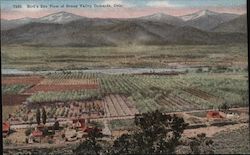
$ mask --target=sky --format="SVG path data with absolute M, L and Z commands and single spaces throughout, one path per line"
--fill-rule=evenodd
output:
M 164 13 L 175 16 L 180 16 L 193 13 L 198 11 L 207 9 L 212 11 L 221 12 L 240 14 L 246 13 L 246 0 L 1 0 L 1 18 L 6 19 L 15 19 L 27 17 L 37 18 L 53 13 L 61 11 L 65 11 L 69 12 L 83 16 L 89 17 L 110 18 L 130 18 L 148 15 L 156 13 Z M 95 5 L 106 5 L 108 4 L 113 7 L 93 7 Z M 14 5 L 21 5 L 23 8 L 15 8 Z M 85 7 L 79 7 L 81 4 L 86 6 L 91 6 L 93 8 Z M 77 6 L 77 8 L 65 8 L 66 5 L 73 7 Z M 28 8 L 27 5 L 32 5 L 36 8 Z M 41 8 L 41 5 L 47 6 L 47 8 Z M 114 7 L 115 4 L 120 6 L 118 7 Z M 60 7 L 64 5 L 64 8 Z M 60 8 L 56 8 L 57 5 Z

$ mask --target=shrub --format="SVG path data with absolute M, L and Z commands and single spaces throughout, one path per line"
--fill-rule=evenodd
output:
M 3 143 L 6 145 L 8 145 L 12 144 L 12 141 L 9 139 L 4 139 Z
M 33 130 L 32 128 L 29 128 L 25 130 L 25 135 L 28 136 L 30 135 Z
M 219 110 L 224 112 L 228 111 L 230 107 L 228 105 L 225 101 L 223 104 L 219 106 Z

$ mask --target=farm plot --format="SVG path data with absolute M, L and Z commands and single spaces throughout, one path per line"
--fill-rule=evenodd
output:
M 30 87 L 31 85 L 16 84 L 11 84 L 5 85 L 7 84 L 3 85 L 2 86 L 2 93 L 5 94 L 19 94 L 21 93 Z
M 12 84 L 26 84 L 31 85 L 39 83 L 43 78 L 40 76 L 35 76 L 31 75 L 33 76 L 10 76 L 2 77 L 2 84 L 7 84 L 5 85 Z
M 202 99 L 209 101 L 219 101 L 220 99 L 220 101 L 222 100 L 217 97 L 204 91 L 200 90 L 196 88 L 184 88 L 183 90 L 188 93 L 196 96 Z
M 24 92 L 26 94 L 33 94 L 39 92 L 48 92 L 55 91 L 53 92 L 69 91 L 75 91 L 87 89 L 98 89 L 98 86 L 96 85 L 83 84 L 81 85 L 37 85 L 29 89 Z
M 61 118 L 63 119 L 68 118 L 79 118 L 77 117 L 86 118 L 96 118 L 103 117 L 105 112 L 104 109 L 104 103 L 100 100 L 96 100 L 92 101 L 83 101 L 63 102 L 58 102 L 50 103 L 36 104 L 29 106 L 24 106 L 17 112 L 15 114 L 12 119 L 14 120 L 25 121 L 25 122 L 30 121 L 30 122 L 35 121 L 37 108 L 38 109 L 42 110 L 40 109 L 44 108 L 47 114 L 48 119 Z
M 183 111 L 190 110 L 199 109 L 199 106 L 197 104 L 193 103 L 190 102 L 178 96 L 167 96 L 169 97 L 164 97 L 156 102 L 158 103 L 158 104 L 165 107 L 165 111 L 169 112 L 176 111 Z
M 112 95 L 107 96 L 104 98 L 104 102 L 106 106 L 105 109 L 106 109 L 106 113 L 108 117 L 123 116 L 129 116 L 134 115 L 140 112 L 135 108 L 134 103 L 124 96 L 115 94 L 110 94 Z
M 83 101 L 75 102 L 59 103 L 61 102 L 55 103 L 55 106 L 46 106 L 46 110 L 48 114 L 48 117 L 51 118 L 57 117 L 58 118 L 74 118 L 78 117 L 89 118 L 96 118 L 104 116 L 104 106 L 102 101 L 100 100 L 96 100 L 92 101 Z
M 45 108 L 45 110 L 49 119 L 54 119 L 55 117 L 60 118 L 79 118 L 77 117 L 86 118 L 93 118 L 108 117 L 112 117 L 131 116 L 136 114 L 140 112 L 135 108 L 134 103 L 124 96 L 115 94 L 111 94 L 113 95 L 105 96 L 104 98 L 96 100 L 75 101 L 59 102 L 46 102 L 38 104 L 31 103 L 27 105 L 20 109 L 13 118 L 14 120 L 25 121 L 35 121 L 37 108 L 38 109 Z
M 88 89 L 97 89 L 100 87 L 96 78 L 87 77 L 77 74 L 58 74 L 56 75 L 52 75 L 47 77 L 38 84 L 27 90 L 23 93 L 31 94 L 39 92 L 47 92 L 54 91 L 52 92 L 71 91 L 76 91 Z
M 99 91 L 94 89 L 95 90 L 86 90 L 74 91 L 52 92 L 39 92 L 34 94 L 27 99 L 27 101 L 33 104 L 39 103 L 43 103 L 50 102 L 50 103 L 55 102 L 61 102 L 74 101 L 91 100 L 97 99 L 101 99 L 102 96 L 100 95 Z
M 22 103 L 22 102 L 26 101 L 26 99 L 30 96 L 28 95 L 19 95 L 17 94 L 13 95 L 15 94 L 7 95 L 8 94 L 1 96 L 3 97 L 2 100 L 2 105 L 14 106 L 15 105 L 21 105 Z
M 92 78 L 94 79 L 61 79 L 63 78 L 58 79 L 54 79 L 50 78 L 51 79 L 45 79 L 40 82 L 39 85 L 98 85 L 98 83 L 97 79 Z

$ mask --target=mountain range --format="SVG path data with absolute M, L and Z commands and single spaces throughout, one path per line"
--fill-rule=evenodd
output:
M 233 32 L 246 33 L 247 31 L 247 15 L 245 14 L 243 15 L 242 15 L 232 20 L 225 22 L 221 24 L 220 24 L 212 29 L 213 31 L 218 32 Z
M 89 18 L 65 12 L 60 12 L 39 18 L 25 18 L 13 20 L 5 20 L 1 19 L 1 26 L 2 44 L 21 44 L 39 46 L 115 46 L 125 44 L 151 44 L 155 45 L 178 44 L 216 44 L 233 43 L 246 42 L 246 15 L 239 15 L 223 13 L 218 13 L 207 10 L 203 10 L 193 14 L 177 17 L 161 13 L 135 18 L 120 19 L 112 18 L 102 19 L 104 18 Z

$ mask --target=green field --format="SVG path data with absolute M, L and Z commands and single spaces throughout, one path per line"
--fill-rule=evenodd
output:
M 236 72 L 213 73 L 209 72 L 195 73 L 190 73 L 173 76 L 145 75 L 112 75 L 92 73 L 91 74 L 83 73 L 69 73 L 65 74 L 61 73 L 47 75 L 45 78 L 52 78 L 59 81 L 62 79 L 73 79 L 96 78 L 98 81 L 100 89 L 94 90 L 74 91 L 56 92 L 39 92 L 34 94 L 27 99 L 32 103 L 36 103 L 60 101 L 68 101 L 92 99 L 100 99 L 106 95 L 111 94 L 122 94 L 126 96 L 131 100 L 133 100 L 136 107 L 140 112 L 144 112 L 156 110 L 156 109 L 164 111 L 178 111 L 198 109 L 218 108 L 220 106 L 225 103 L 232 107 L 247 106 L 247 95 L 248 91 L 247 82 L 247 72 L 241 71 L 234 73 Z
M 17 94 L 21 92 L 29 87 L 30 87 L 30 85 L 18 84 L 13 84 L 9 85 L 2 85 L 2 93 L 5 94 Z
M 2 68 L 12 68 L 28 70 L 48 70 L 73 69 L 107 68 L 114 67 L 120 68 L 133 67 L 137 68 L 140 67 L 145 67 L 162 68 L 172 66 L 184 65 L 201 66 L 234 66 L 247 67 L 247 44 L 239 44 L 237 45 L 184 45 L 154 46 L 135 46 L 113 47 L 60 47 L 32 47 L 15 45 L 2 47 Z
M 126 119 L 124 120 L 111 120 L 109 123 L 109 127 L 111 131 L 118 130 L 132 130 L 136 128 L 136 126 L 134 122 L 134 119 Z

